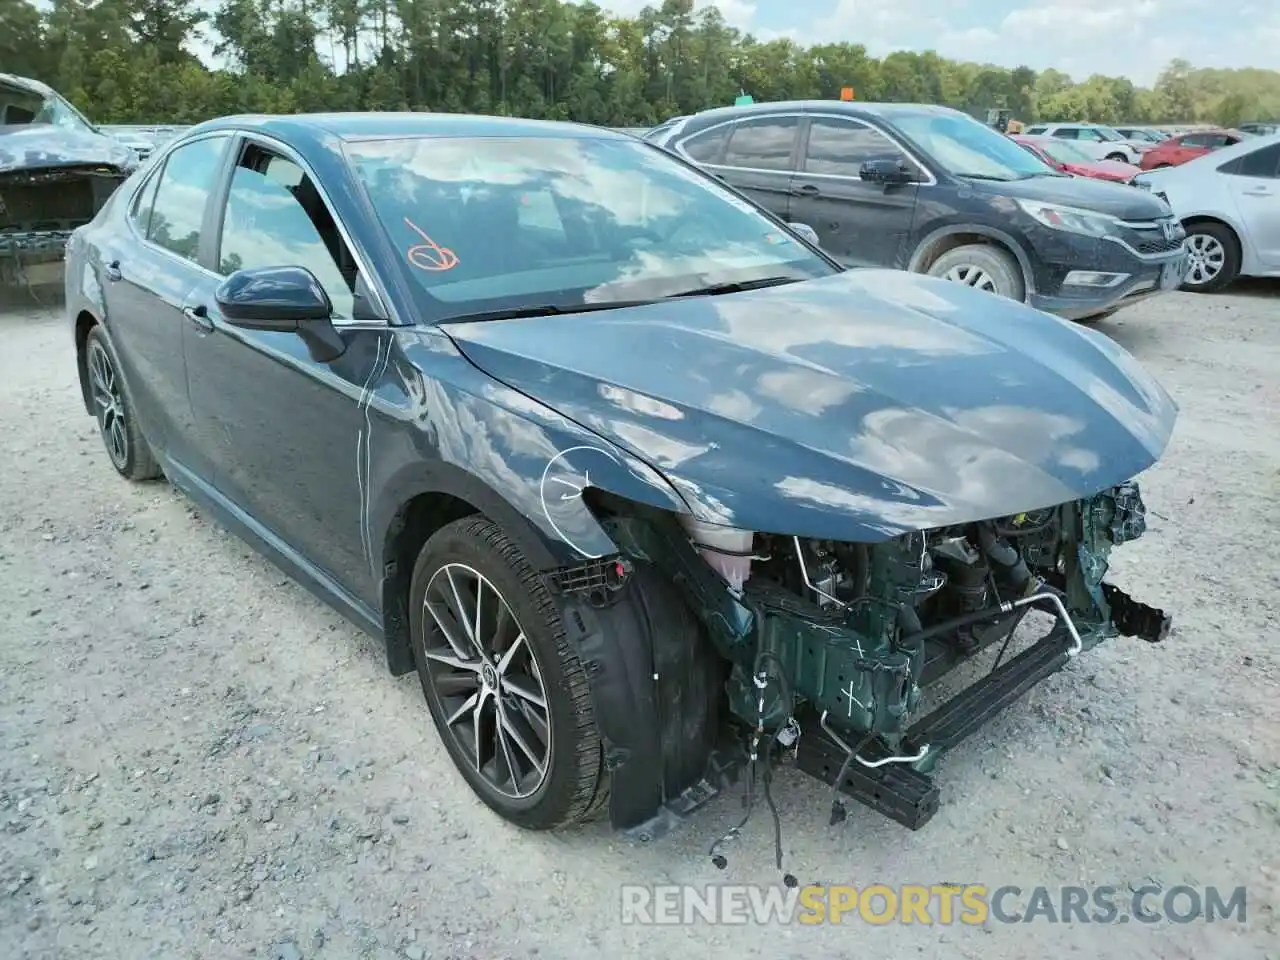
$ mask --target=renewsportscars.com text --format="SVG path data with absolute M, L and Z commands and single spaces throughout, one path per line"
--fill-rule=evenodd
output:
M 937 884 L 892 886 L 876 884 L 861 888 L 848 885 L 811 885 L 795 888 L 742 885 L 669 886 L 627 886 L 622 888 L 621 923 L 637 925 L 739 924 L 793 924 L 812 925 L 860 922 L 870 924 L 966 925 L 1032 923 L 1169 923 L 1184 924 L 1230 920 L 1243 924 L 1247 916 L 1247 892 L 1243 886 L 1230 889 L 1148 885 L 1136 888 L 1104 887 L 1036 887 Z

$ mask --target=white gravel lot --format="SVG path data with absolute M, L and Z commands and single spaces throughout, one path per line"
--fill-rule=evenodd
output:
M 58 309 L 0 309 L 0 785 L 0 958 L 281 958 L 489 958 L 668 957 L 853 958 L 1280 958 L 1280 657 L 1280 285 L 1244 284 L 1217 297 L 1176 294 L 1126 310 L 1101 326 L 1157 373 L 1181 405 L 1181 420 L 1166 458 L 1142 479 L 1151 514 L 1148 536 L 1116 552 L 1115 579 L 1140 599 L 1175 610 L 1175 632 L 1161 647 L 1122 638 L 1097 649 L 1039 687 L 939 765 L 944 807 L 926 829 L 913 834 L 854 804 L 846 823 L 829 828 L 827 790 L 791 771 L 776 784 L 788 868 L 804 882 L 1077 885 L 1248 886 L 1246 923 L 889 925 L 643 927 L 619 923 L 622 883 L 775 882 L 772 826 L 763 811 L 728 849 L 729 869 L 717 872 L 707 857 L 708 844 L 741 816 L 736 795 L 721 798 L 660 844 L 632 846 L 599 825 L 565 835 L 528 835 L 502 824 L 471 796 L 438 743 L 416 677 L 390 678 L 379 647 L 161 484 L 132 486 L 115 476 L 76 394 L 70 337 Z

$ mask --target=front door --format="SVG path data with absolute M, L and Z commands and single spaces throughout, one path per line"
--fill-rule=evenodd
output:
M 858 173 L 864 161 L 892 159 L 922 179 L 925 175 L 889 137 L 873 126 L 848 118 L 820 115 L 809 118 L 800 167 L 792 180 L 791 219 L 808 224 L 816 230 L 822 248 L 848 266 L 905 267 L 909 258 L 911 231 L 919 188 L 917 183 L 891 184 L 863 181 Z
M 1225 174 L 1245 231 L 1245 241 L 1254 251 L 1259 262 L 1269 270 L 1280 269 L 1280 143 L 1253 151 L 1241 158 L 1237 173 Z
M 133 231 L 103 244 L 107 326 L 117 346 L 141 424 L 153 449 L 163 459 L 205 479 L 211 478 L 213 468 L 193 442 L 194 424 L 188 395 L 184 349 L 184 304 L 190 292 L 207 282 L 209 274 L 199 265 L 207 202 L 214 190 L 231 136 L 221 133 L 191 142 L 175 150 L 144 184 L 129 213 Z
M 293 160 L 253 141 L 245 141 L 230 180 L 213 265 L 219 278 L 244 268 L 295 265 L 311 270 L 334 305 L 334 322 L 347 345 L 344 355 L 328 364 L 314 361 L 302 339 L 290 332 L 249 330 L 231 325 L 217 312 L 214 279 L 190 307 L 205 319 L 204 330 L 193 326 L 187 344 L 189 389 L 201 447 L 219 461 L 216 483 L 219 492 L 281 543 L 276 544 L 324 573 L 364 605 L 377 609 L 376 567 L 381 545 L 372 542 L 367 528 L 368 469 L 379 453 L 369 438 L 373 418 L 365 403 L 389 369 L 394 337 L 385 323 L 355 321 L 356 268 L 329 208 L 304 170 Z

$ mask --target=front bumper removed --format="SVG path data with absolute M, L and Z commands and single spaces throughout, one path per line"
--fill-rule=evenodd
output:
M 873 737 L 855 746 L 825 722 L 826 714 L 809 705 L 797 712 L 798 734 L 792 750 L 782 752 L 784 762 L 913 831 L 923 828 L 939 809 L 939 792 L 931 772 L 935 762 L 1045 679 L 1062 670 L 1079 650 L 1077 638 L 1064 622 L 1059 622 L 1046 635 L 1019 654 L 996 668 L 909 726 L 894 757 Z M 705 777 L 663 805 L 653 818 L 622 831 L 625 836 L 646 843 L 659 838 L 713 799 L 737 784 L 747 767 L 748 755 L 735 731 L 725 729 L 720 749 L 711 756 Z M 1154 643 L 1162 642 L 1171 631 L 1172 615 L 1134 600 L 1113 585 L 1105 583 L 1101 586 L 1111 607 L 1117 634 Z M 920 685 L 925 689 L 948 673 L 952 665 L 948 655 L 936 650 L 925 668 Z M 832 823 L 844 818 L 843 806 L 837 801 L 832 808 Z
M 908 764 L 892 762 L 874 743 L 858 752 L 825 724 L 821 716 L 805 716 L 794 760 L 797 768 L 914 831 L 926 824 L 938 810 L 939 794 L 931 775 Z M 930 765 L 1045 679 L 1061 670 L 1073 656 L 1073 642 L 1066 625 L 1059 624 L 1041 639 L 914 723 L 907 731 L 899 755 L 915 755 L 926 748 Z M 1135 601 L 1110 584 L 1103 584 L 1119 634 L 1157 643 L 1165 640 L 1171 627 L 1171 618 L 1167 613 Z

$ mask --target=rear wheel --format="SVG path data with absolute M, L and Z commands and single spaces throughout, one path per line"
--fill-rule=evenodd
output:
M 503 530 L 486 518 L 471 515 L 441 528 L 423 547 L 412 575 L 410 600 L 413 652 L 424 692 L 435 725 L 454 764 L 480 799 L 503 818 L 527 829 L 550 829 L 586 819 L 602 807 L 606 795 L 601 746 L 585 672 L 565 635 L 557 607 L 538 576 Z
M 1193 292 L 1208 293 L 1220 290 L 1237 277 L 1241 266 L 1241 256 L 1238 242 L 1231 230 L 1222 224 L 1211 222 L 1188 224 L 1184 245 L 1188 254 L 1188 263 L 1181 289 Z
M 928 274 L 1019 301 L 1025 300 L 1025 287 L 1021 271 L 1013 256 L 1001 249 L 989 244 L 971 244 L 952 249 L 938 257 L 928 269 Z
M 1106 159 L 1119 162 L 1129 162 L 1129 158 L 1122 152 L 1114 152 L 1107 155 Z
M 85 346 L 85 367 L 88 388 L 100 434 L 112 465 L 122 476 L 135 481 L 151 480 L 162 476 L 161 471 L 135 417 L 133 404 L 113 346 L 103 327 L 95 325 L 89 332 Z

